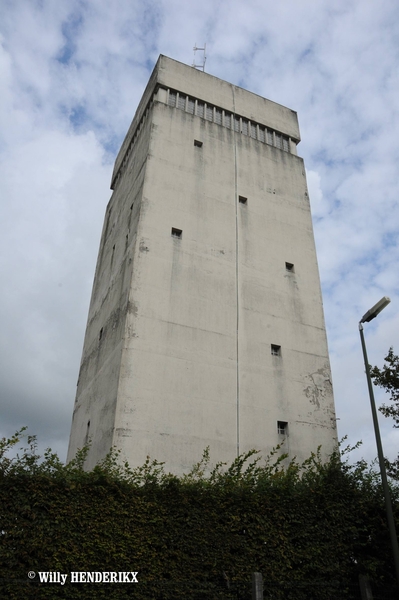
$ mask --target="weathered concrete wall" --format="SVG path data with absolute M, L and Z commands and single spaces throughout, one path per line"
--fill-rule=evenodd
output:
M 130 309 L 129 298 L 137 238 L 137 231 L 141 207 L 141 200 L 147 161 L 151 123 L 149 118 L 144 124 L 128 162 L 124 176 L 111 198 L 106 211 L 95 275 L 77 389 L 68 455 L 68 461 L 74 456 L 76 449 L 82 447 L 90 436 L 93 441 L 87 465 L 91 467 L 109 451 L 113 441 L 118 390 L 126 324 L 126 316 Z
M 189 72 L 185 64 L 172 60 L 162 55 L 157 64 L 158 69 L 157 74 L 159 84 L 185 93 L 230 111 L 262 123 L 272 128 L 285 133 L 298 141 L 300 137 L 297 115 L 294 111 L 260 96 L 251 93 L 249 102 L 249 92 L 225 81 L 193 68 Z
M 126 456 L 135 456 L 140 464 L 148 454 L 166 461 L 169 468 L 178 471 L 186 469 L 200 458 L 205 447 L 210 445 L 215 458 L 228 459 L 234 456 L 236 441 L 236 328 L 234 167 L 234 147 L 228 138 L 232 133 L 185 113 L 159 103 L 154 109 L 152 134 L 140 224 L 140 245 L 146 250 L 141 252 L 136 264 L 131 294 L 137 313 L 129 315 L 129 324 L 135 335 L 129 334 L 120 383 L 118 412 L 120 428 L 116 430 L 116 446 L 124 448 Z M 182 239 L 172 238 L 171 227 L 183 230 Z M 194 139 L 204 140 L 203 148 L 194 147 Z M 130 391 L 133 385 L 137 390 L 132 404 Z
M 251 94 L 251 102 L 248 102 L 248 94 L 246 90 L 203 72 L 197 70 L 177 61 L 172 60 L 167 57 L 160 55 L 147 85 L 121 148 L 118 153 L 112 177 L 112 188 L 128 147 L 157 87 L 162 86 L 183 92 L 196 98 L 217 106 L 221 106 L 226 110 L 264 124 L 272 129 L 285 133 L 298 143 L 300 139 L 300 135 L 297 116 L 296 112 L 290 109 L 255 94 Z
M 231 461 L 238 454 L 255 447 L 265 455 L 282 440 L 289 455 L 304 459 L 321 444 L 324 455 L 330 454 L 336 443 L 335 416 L 319 279 L 303 160 L 295 155 L 169 105 L 167 92 L 158 85 L 192 96 L 267 125 L 298 140 L 299 132 L 295 112 L 165 57 L 160 57 L 118 159 L 113 178 L 115 189 L 106 214 L 87 329 L 68 458 L 86 441 L 88 420 L 93 441 L 88 467 L 103 457 L 113 443 L 133 466 L 143 464 L 147 455 L 165 462 L 168 469 L 180 474 L 199 460 L 205 447 L 210 446 L 212 461 Z M 277 421 L 288 423 L 286 436 L 278 432 Z M 183 231 L 180 239 L 171 235 L 172 227 Z M 281 346 L 278 357 L 272 354 L 271 344 Z

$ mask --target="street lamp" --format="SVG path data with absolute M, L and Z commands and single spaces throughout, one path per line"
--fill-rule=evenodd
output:
M 399 586 L 399 551 L 391 500 L 387 479 L 383 452 L 375 402 L 371 377 L 363 331 L 363 323 L 368 322 L 375 318 L 390 302 L 389 298 L 385 296 L 365 313 L 359 323 L 359 328 L 368 385 L 375 434 L 383 489 L 384 493 L 387 518 L 394 560 L 397 581 Z

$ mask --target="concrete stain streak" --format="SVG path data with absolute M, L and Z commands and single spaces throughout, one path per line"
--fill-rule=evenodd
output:
M 319 409 L 326 397 L 331 395 L 332 391 L 332 385 L 330 369 L 327 366 L 319 369 L 315 372 L 305 376 L 305 380 L 308 384 L 304 389 L 304 393 L 311 403 L 315 405 Z

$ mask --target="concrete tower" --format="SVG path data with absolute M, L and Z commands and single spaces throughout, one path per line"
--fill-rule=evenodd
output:
M 72 425 L 68 459 L 91 437 L 92 444 L 87 463 L 89 469 L 115 445 L 132 466 L 142 465 L 148 455 L 166 463 L 166 469 L 182 474 L 201 458 L 203 450 L 209 445 L 212 461 L 231 461 L 239 454 L 256 447 L 265 455 L 282 440 L 289 455 L 304 459 L 321 444 L 324 457 L 336 446 L 336 428 L 330 370 L 319 278 L 304 165 L 296 150 L 300 137 L 296 112 L 231 84 L 160 55 L 115 163 L 111 187 L 113 194 L 107 206 L 89 312 Z

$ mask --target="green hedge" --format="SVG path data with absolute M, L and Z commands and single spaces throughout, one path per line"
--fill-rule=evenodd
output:
M 325 465 L 314 455 L 302 466 L 293 463 L 284 470 L 281 462 L 261 464 L 254 453 L 241 457 L 228 468 L 219 465 L 211 474 L 205 475 L 207 455 L 188 477 L 179 478 L 165 474 L 159 464 L 150 462 L 133 472 L 127 465 L 119 466 L 115 453 L 90 473 L 83 470 L 85 451 L 71 464 L 65 466 L 49 451 L 42 460 L 35 454 L 35 438 L 27 438 L 31 446 L 15 459 L 7 459 L 7 451 L 19 441 L 20 433 L 0 445 L 0 597 L 9 599 L 42 598 L 138 598 L 143 599 L 250 598 L 251 573 L 262 572 L 265 584 L 265 598 L 355 598 L 359 572 L 368 574 L 374 586 L 393 586 L 394 576 L 383 499 L 377 477 L 362 462 L 352 467 L 335 455 Z M 104 572 L 137 572 L 138 583 L 87 584 L 70 582 L 71 571 Z M 68 573 L 66 585 L 38 583 L 38 571 Z M 398 518 L 398 489 L 393 487 L 395 514 Z M 28 571 L 37 573 L 34 579 L 28 580 Z M 331 591 L 337 585 L 340 594 Z

